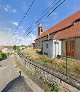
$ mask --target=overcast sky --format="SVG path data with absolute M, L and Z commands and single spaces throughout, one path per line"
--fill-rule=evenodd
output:
M 34 4 L 33 5 L 25 18 L 22 24 L 21 24 L 19 29 L 17 31 L 16 29 L 22 18 L 28 9 L 33 0 L 0 0 L 0 45 L 6 45 L 8 43 L 9 45 L 13 45 L 17 43 L 20 39 L 23 39 L 18 45 L 24 44 L 27 45 L 33 42 L 34 42 L 35 39 L 37 35 L 37 26 L 35 25 L 33 25 L 33 29 L 34 28 L 30 34 L 25 38 L 24 39 L 24 35 L 23 35 L 29 26 L 36 21 L 41 17 L 42 13 L 46 8 L 50 6 L 50 4 L 55 0 L 35 0 Z M 48 17 L 44 17 L 44 18 L 41 22 L 44 28 L 44 30 L 45 30 L 53 26 L 57 23 L 64 19 L 70 15 L 78 11 L 79 9 L 80 11 L 80 0 L 67 0 L 58 8 Z M 11 38 L 13 33 L 15 32 L 16 30 L 16 33 L 13 38 Z M 50 11 L 51 13 L 51 10 Z

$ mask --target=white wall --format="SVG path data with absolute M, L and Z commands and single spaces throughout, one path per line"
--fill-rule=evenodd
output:
M 57 57 L 57 55 L 61 55 L 61 41 L 55 40 L 53 40 L 53 57 Z M 59 44 L 55 44 L 55 42 L 57 43 Z
M 48 53 L 48 57 L 53 58 L 57 56 L 57 55 L 61 55 L 61 41 L 51 40 L 47 40 L 49 41 L 44 41 L 43 44 L 43 56 L 44 54 L 44 53 Z M 60 44 L 55 44 L 55 42 L 58 42 Z M 48 48 L 46 48 L 46 44 L 48 44 Z
M 50 57 L 53 57 L 53 40 L 48 40 L 50 41 L 44 41 L 43 44 L 43 56 L 44 54 L 44 53 L 48 53 L 49 58 Z M 48 44 L 48 48 L 46 48 L 46 44 Z

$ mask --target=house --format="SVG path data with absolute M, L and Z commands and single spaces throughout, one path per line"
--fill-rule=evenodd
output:
M 39 49 L 42 49 L 43 53 L 43 55 L 47 55 L 48 57 L 53 58 L 57 56 L 57 55 L 61 55 L 61 41 L 55 40 L 53 40 L 53 38 L 58 31 L 53 31 L 51 34 L 50 32 L 46 33 L 48 31 L 52 31 L 52 28 L 44 32 L 42 25 L 40 24 L 38 28 L 38 36 L 36 40 L 35 41 L 35 47 Z
M 62 36 L 64 35 L 60 32 L 64 32 L 69 29 L 70 31 L 72 27 L 73 29 L 71 30 L 75 30 L 75 27 L 72 26 L 77 24 L 78 26 L 78 22 L 77 21 L 79 20 L 80 16 L 80 11 L 79 11 L 75 13 L 70 16 L 59 23 L 45 31 L 44 30 L 41 24 L 39 25 L 38 30 L 38 36 L 35 41 L 35 47 L 41 49 L 43 49 L 43 54 L 45 54 L 49 56 L 50 57 L 54 57 L 58 55 L 59 55 L 63 54 L 61 55 L 65 54 L 63 52 L 66 50 L 62 51 L 63 47 L 63 44 L 61 39 L 60 41 L 61 38 L 58 39 L 58 34 L 62 34 Z M 71 44 L 73 44 L 72 42 Z
M 66 29 L 57 33 L 54 38 L 55 39 L 62 41 L 61 42 L 61 47 L 62 47 L 61 51 L 61 55 L 63 56 L 67 56 L 72 57 L 78 59 L 80 59 L 80 13 L 79 11 L 79 15 L 78 19 L 77 19 L 73 22 L 71 26 L 70 26 Z
M 57 40 L 50 39 L 50 40 L 43 41 L 43 55 L 46 55 L 51 58 L 57 57 L 57 55 L 61 55 L 61 41 Z

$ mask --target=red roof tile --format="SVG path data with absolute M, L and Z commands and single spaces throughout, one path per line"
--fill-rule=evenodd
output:
M 80 18 L 80 9 L 79 11 L 65 19 L 61 22 L 52 27 L 46 31 L 44 32 L 36 38 L 36 40 L 41 38 L 47 35 L 57 31 L 72 24 L 73 21 L 79 18 Z
M 76 37 L 80 37 L 80 22 L 77 23 L 73 26 L 69 28 L 59 32 L 55 35 L 53 39 L 58 39 L 56 40 L 63 39 L 64 39 Z

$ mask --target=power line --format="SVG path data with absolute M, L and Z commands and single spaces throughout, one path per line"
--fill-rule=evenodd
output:
M 37 23 L 43 19 L 48 13 L 49 11 L 50 13 L 50 9 L 51 10 L 62 0 L 58 0 L 47 12 L 39 19 L 35 22 Z
M 50 16 L 54 11 L 55 10 L 65 2 L 67 0 L 64 0 L 64 1 L 60 3 L 57 7 L 50 12 L 51 13 L 47 15 Z
M 45 9 L 42 13 L 42 14 L 46 12 L 56 1 L 57 0 L 54 0 L 49 6 L 49 7 Z
M 58 0 L 59 1 L 55 0 L 51 3 L 51 5 L 41 13 L 44 14 L 43 16 L 36 21 L 35 23 L 32 23 L 36 25 L 40 21 L 45 17 L 45 15 L 47 15 L 50 10 L 57 4 L 58 4 L 61 0 Z M 25 31 L 27 32 L 28 30 Z M 54 4 L 54 6 L 52 6 Z M 44 14 L 46 12 L 46 14 Z M 56 1 L 57 1 L 57 2 Z M 56 2 L 56 3 L 55 2 Z M 55 4 L 54 4 L 55 3 Z M 52 6 L 52 7 L 51 6 Z M 51 8 L 50 7 L 51 7 Z M 50 8 L 50 9 L 49 8 Z M 49 9 L 49 10 L 48 10 Z M 48 10 L 48 11 L 47 10 Z M 46 12 L 47 11 L 47 12 Z M 24 33 L 25 34 L 25 33 Z M 22 40 L 21 41 L 22 41 Z
M 33 0 L 30 6 L 29 7 L 29 8 L 21 20 L 17 28 L 18 29 L 23 21 L 30 10 L 35 1 L 36 0 Z
M 49 13 L 47 17 L 50 16 L 50 14 L 57 9 L 58 7 L 62 5 L 63 2 L 64 2 L 65 0 L 59 4 L 58 6 L 56 6 L 61 0 L 59 0 L 58 2 L 56 2 L 56 4 L 53 7 L 50 8 L 48 12 L 53 8 L 54 8 L 51 13 Z M 43 16 L 38 21 L 37 20 L 35 24 L 36 24 L 45 17 Z M 27 33 L 27 35 L 25 37 L 28 36 L 32 32 L 32 30 Z M 21 40 L 18 43 L 23 40 Z M 55 6 L 56 6 L 56 7 Z M 54 7 L 55 7 L 55 8 Z
M 34 22 L 32 23 L 31 24 L 27 29 L 23 35 L 23 37 L 26 33 L 27 32 L 32 29 L 32 27 L 34 24 Z
M 52 8 L 50 8 L 57 0 L 55 0 L 49 5 L 49 7 L 44 10 L 41 15 L 44 14 L 43 17 L 50 11 L 50 9 L 52 9 L 58 2 L 61 1 L 61 0 L 58 1 Z M 33 25 L 37 24 L 42 19 L 42 17 L 38 20 L 35 23 L 33 22 Z M 49 11 L 46 14 L 44 14 L 47 10 Z M 28 30 L 26 30 L 26 32 L 24 34 L 25 35 Z M 50 8 L 50 9 L 49 8 Z M 49 9 L 49 10 L 48 10 Z
M 18 25 L 19 26 L 15 29 L 18 30 L 20 26 L 23 21 L 30 10 L 35 1 L 36 0 L 33 0 L 27 11 L 23 17 Z M 16 31 L 15 31 L 9 41 L 11 40 L 14 35 L 15 35 Z
M 45 13 L 53 4 L 54 3 L 58 0 L 54 0 L 51 4 L 50 6 L 49 4 L 49 7 L 43 11 L 41 15 Z M 31 25 L 31 26 L 35 24 L 38 22 L 36 20 L 36 23 L 33 22 Z
M 31 33 L 33 29 L 27 33 L 24 38 L 27 36 Z M 23 38 L 21 39 L 20 39 L 18 43 L 15 44 L 21 43 L 20 42 L 24 39 Z

